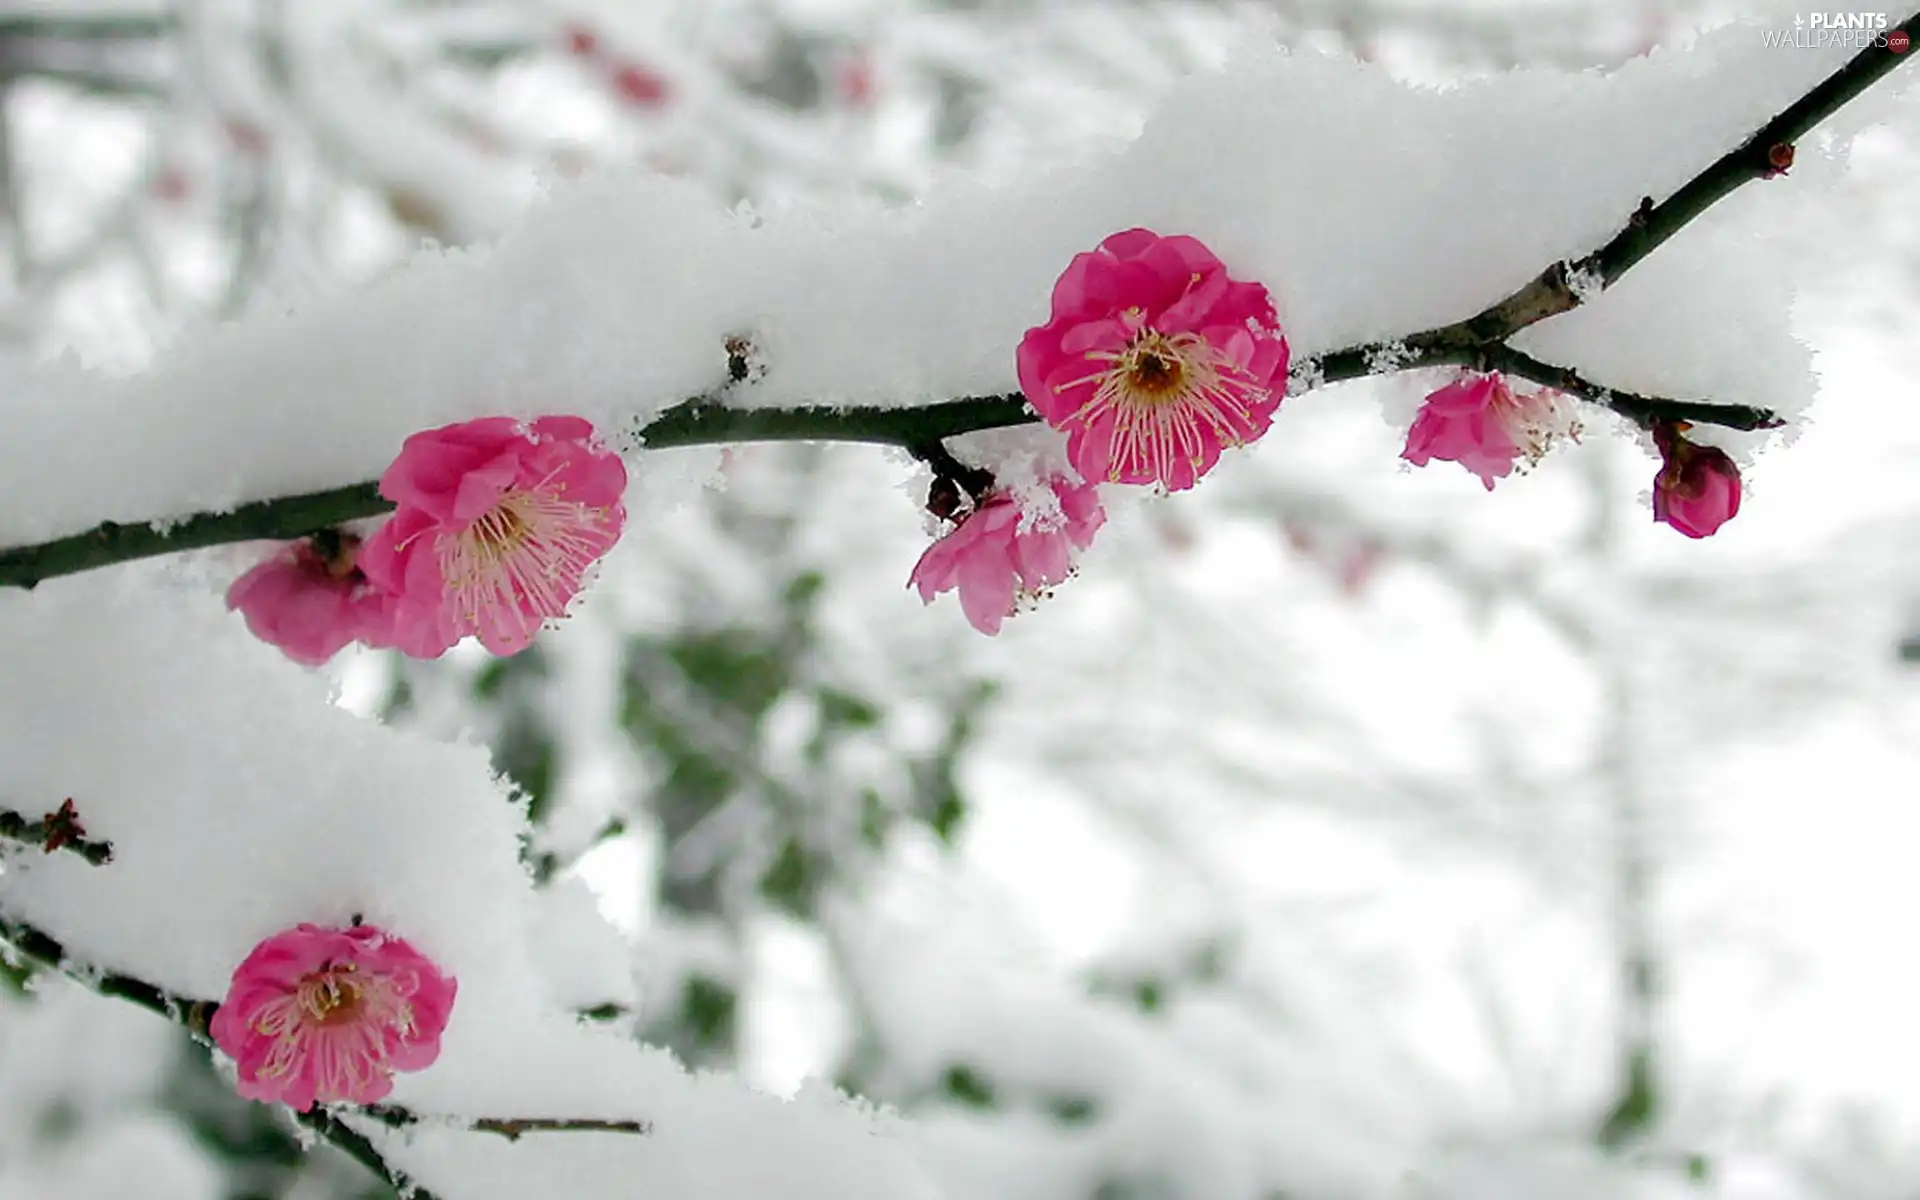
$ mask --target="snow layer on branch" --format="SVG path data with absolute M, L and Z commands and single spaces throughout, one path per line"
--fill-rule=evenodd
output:
M 52 368 L 9 381 L 0 404 L 0 545 L 74 531 L 100 520 L 154 518 L 375 477 L 413 430 L 486 413 L 578 412 L 608 426 L 626 426 L 725 382 L 724 338 L 750 331 L 770 373 L 738 403 L 903 403 L 1014 390 L 1013 350 L 1024 329 L 1047 318 L 1050 286 L 1073 254 L 1132 224 L 1200 235 L 1241 275 L 1270 285 L 1300 356 L 1458 320 L 1514 289 L 1555 260 L 1591 250 L 1616 232 L 1644 195 L 1665 196 L 1842 62 L 1846 52 L 1765 47 L 1758 24 L 1740 24 L 1604 74 L 1528 71 L 1428 90 L 1353 61 L 1250 48 L 1223 72 L 1185 80 L 1131 145 L 1079 161 L 1039 164 L 1019 187 L 952 175 L 916 208 L 790 206 L 755 217 L 719 211 L 691 186 L 653 178 L 611 177 L 561 191 L 495 249 L 425 255 L 366 290 L 199 337 L 149 373 L 120 381 Z M 1778 325 L 1779 287 L 1753 286 L 1757 265 L 1718 253 L 1665 249 L 1646 267 L 1658 281 L 1607 295 L 1552 345 L 1576 366 L 1590 353 L 1613 367 L 1631 353 L 1637 383 L 1683 394 L 1736 386 L 1734 400 L 1794 411 L 1806 400 L 1804 357 Z M 1739 232 L 1754 210 L 1732 204 L 1705 224 Z M 1664 336 L 1621 346 L 1617 334 L 1657 324 Z
M 699 1195 L 705 1200 L 758 1200 L 766 1195 L 903 1200 L 930 1194 L 915 1165 L 873 1117 L 825 1096 L 784 1103 L 722 1076 L 689 1077 L 669 1055 L 575 1018 L 568 1008 L 584 981 L 543 977 L 531 940 L 552 937 L 566 909 L 539 905 L 517 853 L 525 819 L 479 746 L 441 744 L 363 720 L 327 703 L 322 676 L 293 667 L 202 594 L 144 566 L 0 597 L 0 800 L 32 815 L 72 797 L 89 836 L 113 841 L 114 861 L 97 868 L 70 854 L 20 856 L 0 877 L 0 908 L 57 936 L 84 965 L 134 974 L 190 998 L 221 998 L 233 968 L 261 938 L 301 921 L 346 922 L 356 913 L 407 938 L 458 978 L 459 995 L 440 1060 L 426 1072 L 401 1077 L 393 1099 L 429 1115 L 635 1118 L 653 1122 L 651 1135 L 533 1135 L 509 1146 L 492 1136 L 430 1130 L 394 1153 L 424 1184 L 465 1200 L 538 1195 L 562 1179 L 571 1198 Z M 592 947 L 591 931 L 575 931 L 569 945 Z M 599 921 L 588 905 L 573 920 Z

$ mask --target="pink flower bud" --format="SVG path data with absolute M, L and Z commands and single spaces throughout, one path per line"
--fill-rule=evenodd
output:
M 592 59 L 600 54 L 600 38 L 595 30 L 586 25 L 569 23 L 564 30 L 568 53 L 582 59 Z
M 660 74 L 640 65 L 628 64 L 617 67 L 612 76 L 613 86 L 622 99 L 632 105 L 645 108 L 660 108 L 668 102 L 671 90 L 667 82 Z
M 1655 480 L 1653 492 L 1654 520 L 1666 523 L 1690 538 L 1706 538 L 1738 513 L 1742 496 L 1742 484 L 1738 468 L 1722 450 L 1689 442 L 1682 435 L 1683 426 L 1667 423 L 1655 427 L 1654 436 L 1665 463 Z

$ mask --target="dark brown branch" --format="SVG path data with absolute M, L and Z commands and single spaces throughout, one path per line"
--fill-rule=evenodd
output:
M 1577 260 L 1553 263 L 1520 290 L 1464 320 L 1399 339 L 1341 349 L 1301 363 L 1293 375 L 1299 388 L 1432 366 L 1461 365 L 1510 370 L 1613 408 L 1639 423 L 1681 419 L 1759 429 L 1778 423 L 1775 414 L 1756 408 L 1621 393 L 1526 357 L 1505 344 L 1515 332 L 1580 305 L 1584 296 L 1603 290 L 1734 189 L 1777 171 L 1776 147 L 1789 145 L 1894 69 L 1907 57 L 1877 46 L 1863 51 L 1662 202 L 1643 201 L 1609 242 Z M 0 587 L 31 588 L 42 580 L 145 557 L 252 539 L 289 540 L 391 509 L 371 482 L 326 491 L 255 502 L 225 513 L 199 513 L 165 525 L 104 523 L 91 530 L 45 543 L 0 550 Z M 839 408 L 739 409 L 707 396 L 680 403 L 638 433 L 649 449 L 757 440 L 845 440 L 926 448 L 959 433 L 1029 423 L 1035 417 L 1019 395 L 998 395 L 911 408 Z M 1916 32 L 1918 13 L 1888 32 Z M 730 375 L 738 375 L 747 357 L 739 353 L 730 358 Z
M 1909 58 L 1884 47 L 1869 46 L 1660 203 L 1646 197 L 1611 240 L 1578 260 L 1554 262 L 1519 290 L 1465 321 L 1419 333 L 1405 339 L 1405 348 L 1427 365 L 1443 364 L 1490 344 L 1502 342 L 1536 322 L 1567 312 L 1616 282 L 1632 268 L 1725 197 L 1747 183 L 1778 174 L 1776 147 L 1789 147 Z M 1373 344 L 1327 356 L 1322 365 L 1328 381 L 1378 372 L 1358 370 L 1368 357 L 1384 348 Z M 1888 32 L 1920 32 L 1919 11 Z
M 602 1132 L 647 1136 L 653 1132 L 651 1121 L 585 1118 L 459 1118 L 452 1128 L 495 1134 L 514 1142 L 526 1134 L 540 1132 Z M 370 1105 L 358 1111 L 390 1128 L 401 1129 L 434 1124 L 437 1118 L 423 1116 L 405 1108 L 388 1105 Z
M 1603 287 L 1611 284 L 1719 201 L 1749 181 L 1771 177 L 1777 166 L 1773 153 L 1775 146 L 1791 146 L 1837 111 L 1910 58 L 1910 53 L 1896 53 L 1887 47 L 1875 45 L 1865 49 L 1684 186 L 1662 203 L 1643 208 L 1612 241 L 1576 264 L 1576 271 L 1597 277 Z M 1910 38 L 1920 31 L 1919 10 L 1887 33 L 1906 32 Z
M 1778 428 L 1784 423 L 1775 413 L 1760 407 L 1643 396 L 1600 386 L 1569 368 L 1556 367 L 1503 344 L 1489 348 L 1481 355 L 1485 368 L 1525 378 L 1610 409 L 1647 429 L 1656 423 L 1680 421 L 1714 425 L 1745 431 Z

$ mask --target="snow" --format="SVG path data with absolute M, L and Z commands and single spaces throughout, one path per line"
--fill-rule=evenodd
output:
M 0 794 L 27 811 L 72 795 L 90 836 L 112 840 L 116 857 L 98 869 L 69 854 L 34 858 L 0 876 L 0 907 L 58 937 L 86 964 L 134 973 L 190 998 L 220 998 L 233 968 L 260 938 L 301 921 L 344 922 L 355 913 L 408 939 L 459 979 L 460 994 L 441 1058 L 429 1072 L 401 1077 L 393 1099 L 427 1115 L 601 1117 L 652 1121 L 650 1135 L 546 1134 L 507 1145 L 492 1135 L 378 1131 L 402 1167 L 466 1200 L 529 1195 L 533 1180 L 564 1179 L 582 1200 L 645 1191 L 747 1199 L 768 1195 L 907 1198 L 933 1194 L 900 1140 L 884 1134 L 875 1116 L 822 1096 L 783 1102 L 723 1076 L 690 1077 L 668 1054 L 575 1018 L 570 1006 L 616 981 L 585 976 L 591 957 L 557 978 L 544 970 L 559 921 L 571 948 L 611 936 L 590 903 L 537 899 L 517 856 L 525 820 L 478 745 L 442 743 L 366 721 L 328 703 L 324 677 L 294 668 L 201 594 L 141 566 L 0 597 L 0 654 L 9 684 L 0 698 Z
M 496 237 L 514 225 L 535 194 L 536 182 L 531 171 L 488 156 L 461 140 L 446 137 L 427 114 L 419 112 L 395 89 L 382 89 L 349 39 L 378 0 L 338 0 L 324 5 L 300 5 L 288 10 L 284 22 L 293 103 L 308 111 L 317 135 L 333 154 L 362 160 L 356 166 L 384 187 L 390 206 L 408 215 L 410 223 L 443 240 L 456 244 Z
M 1123 150 L 1062 160 L 1004 187 L 956 172 L 916 207 L 789 202 L 752 215 L 725 212 L 689 183 L 612 173 L 556 192 L 493 248 L 421 252 L 403 269 L 365 288 L 198 334 L 160 366 L 123 380 L 50 364 L 15 375 L 0 402 L 0 545 L 70 533 L 102 520 L 150 519 L 375 478 L 411 431 L 477 415 L 579 412 L 618 437 L 674 403 L 725 384 L 724 338 L 750 332 L 771 370 L 731 402 L 895 405 L 1013 390 L 1012 349 L 1025 329 L 1045 318 L 1051 283 L 1069 257 L 1134 223 L 1200 235 L 1240 274 L 1274 289 L 1297 357 L 1460 319 L 1510 291 L 1554 260 L 1600 245 L 1646 194 L 1665 195 L 1841 61 L 1840 53 L 1765 48 L 1749 23 L 1714 32 L 1685 52 L 1659 52 L 1610 74 L 1527 71 L 1428 90 L 1356 62 L 1249 47 L 1221 72 L 1186 79 Z M 1804 350 L 1780 332 L 1778 265 L 1751 247 L 1787 202 L 1735 200 L 1641 268 L 1653 282 L 1628 284 L 1534 343 L 1607 382 L 1691 394 L 1735 390 L 1734 399 L 1797 414 L 1808 397 Z M 1812 184 L 1767 185 L 1798 199 Z
M 144 1200 L 201 1200 L 221 1192 L 220 1174 L 195 1145 L 189 1133 L 177 1123 L 151 1112 L 111 1119 L 84 1140 L 65 1143 L 29 1161 L 0 1180 L 0 1200 L 41 1200 L 52 1195 L 64 1200 L 115 1200 L 126 1195 L 128 1181 L 138 1179 Z

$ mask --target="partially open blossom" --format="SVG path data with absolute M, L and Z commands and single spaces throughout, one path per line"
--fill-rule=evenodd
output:
M 1215 466 L 1224 448 L 1242 445 L 1263 436 L 1285 394 L 1289 352 L 1268 290 L 1259 284 L 1232 280 L 1222 262 L 1197 239 L 1134 229 L 1108 236 L 1095 251 L 1076 255 L 1054 287 L 1049 324 L 1029 330 L 1018 347 L 1017 364 L 1023 393 L 1044 420 L 1069 434 L 1068 456 L 1078 473 L 1087 480 L 1188 488 Z
M 1489 491 L 1497 479 L 1509 475 L 1520 457 L 1535 465 L 1561 438 L 1577 440 L 1581 427 L 1573 407 L 1561 394 L 1548 389 L 1530 393 L 1515 392 L 1500 374 L 1467 374 L 1428 395 L 1411 428 L 1401 457 L 1420 467 L 1435 459 L 1455 461 L 1480 477 Z
M 291 659 L 313 667 L 325 663 L 350 642 L 382 642 L 387 623 L 385 600 L 357 565 L 358 539 L 346 534 L 332 533 L 286 545 L 240 577 L 229 588 L 226 598 L 229 609 L 240 611 L 254 635 L 281 648 Z
M 945 591 L 958 589 L 961 606 L 969 621 L 984 634 L 997 635 L 1005 618 L 1014 614 L 1021 599 L 1032 598 L 1067 579 L 1072 572 L 1074 551 L 1087 549 L 1106 517 L 1095 486 L 1056 479 L 1050 484 L 1058 503 L 1059 513 L 1027 513 L 1011 492 L 993 490 L 924 553 L 911 573 L 909 585 L 917 588 L 926 604 Z
M 210 1033 L 221 1049 L 238 1063 L 239 1093 L 251 1099 L 283 1103 L 304 1112 L 317 1103 L 375 1103 L 390 1093 L 394 1072 L 423 1070 L 437 1060 L 458 985 L 407 942 L 372 926 L 358 925 L 342 929 L 303 924 L 260 942 L 235 971 L 227 996 L 211 1020 Z
M 397 504 L 397 512 L 361 547 L 360 566 L 377 586 L 391 593 L 392 644 L 413 657 L 435 658 L 467 635 L 476 635 L 489 651 L 506 656 L 525 649 L 544 622 L 563 618 L 591 566 L 616 543 L 624 524 L 625 467 L 617 455 L 592 444 L 592 425 L 576 417 L 546 417 L 527 425 L 504 417 L 471 421 L 413 435 L 380 481 L 380 493 Z
M 1666 523 L 1692 539 L 1708 537 L 1739 512 L 1743 484 L 1737 467 L 1723 450 L 1690 442 L 1681 433 L 1683 426 L 1665 423 L 1655 426 L 1654 437 L 1663 457 L 1663 466 L 1653 485 L 1653 509 L 1655 521 Z

